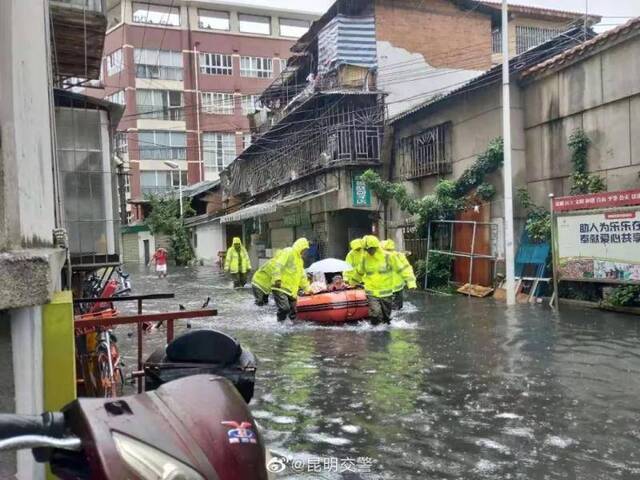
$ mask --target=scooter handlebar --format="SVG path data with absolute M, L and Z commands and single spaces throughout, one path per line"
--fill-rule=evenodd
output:
M 63 437 L 65 432 L 65 423 L 64 414 L 57 412 L 47 412 L 39 415 L 0 414 L 0 440 L 30 435 L 44 436 L 58 438 Z
M 82 440 L 76 437 L 57 438 L 39 435 L 22 435 L 14 437 L 0 440 L 0 451 L 42 448 L 51 448 L 64 450 L 79 451 L 82 449 Z

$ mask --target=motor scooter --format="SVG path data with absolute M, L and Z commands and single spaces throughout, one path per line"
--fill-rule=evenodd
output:
M 53 474 L 64 480 L 78 479 L 107 480 L 126 479 L 157 480 L 268 480 L 268 476 L 263 439 L 245 402 L 232 384 L 224 378 L 212 375 L 197 375 L 182 378 L 162 385 L 155 391 L 114 399 L 83 398 L 72 401 L 59 412 L 30 416 L 6 414 L 0 415 L 0 450 L 31 449 L 37 461 L 49 463 Z

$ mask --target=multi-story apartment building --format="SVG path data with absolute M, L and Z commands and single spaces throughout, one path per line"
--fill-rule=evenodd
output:
M 118 148 L 130 167 L 126 192 L 132 207 L 131 217 L 138 220 L 142 213 L 139 203 L 149 193 L 158 193 L 174 188 L 180 181 L 185 185 L 213 179 L 251 142 L 247 114 L 255 112 L 257 97 L 285 67 L 291 46 L 308 28 L 315 16 L 303 12 L 257 8 L 239 3 L 207 0 L 193 1 L 183 0 L 144 2 L 130 0 L 112 1 L 108 5 L 109 28 L 106 34 L 102 79 L 104 97 L 113 102 L 125 105 L 126 109 L 119 126 Z

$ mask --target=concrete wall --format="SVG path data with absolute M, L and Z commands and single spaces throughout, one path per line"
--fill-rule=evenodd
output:
M 528 188 L 535 202 L 546 206 L 548 194 L 569 195 L 572 167 L 567 142 L 574 129 L 582 128 L 592 141 L 588 159 L 588 170 L 605 178 L 609 190 L 639 188 L 640 153 L 640 38 L 636 38 L 618 44 L 559 71 L 529 81 L 524 90 Z
M 226 251 L 226 229 L 217 221 L 211 221 L 196 226 L 193 230 L 193 234 L 197 236 L 197 245 L 195 248 L 195 252 L 197 260 L 202 262 L 207 265 L 214 265 L 218 260 L 218 252 L 222 251 Z
M 0 250 L 18 247 L 47 246 L 52 245 L 52 230 L 54 226 L 54 208 L 50 108 L 48 34 L 45 27 L 48 23 L 48 15 L 43 14 L 49 8 L 46 0 L 5 0 L 0 3 L 0 89 L 2 96 L 0 103 L 0 211 Z M 27 24 L 30 28 L 16 28 Z
M 441 102 L 431 108 L 400 121 L 394 125 L 394 137 L 396 141 L 419 133 L 431 127 L 446 123 L 450 124 L 446 134 L 449 151 L 447 156 L 451 160 L 452 172 L 443 178 L 457 179 L 463 171 L 471 166 L 479 154 L 483 153 L 491 140 L 502 136 L 502 97 L 501 84 L 495 84 Z M 512 161 L 514 181 L 514 188 L 525 185 L 525 141 L 523 130 L 524 114 L 521 93 L 518 86 L 512 87 L 511 102 L 513 131 L 512 140 L 513 154 Z M 432 193 L 439 180 L 438 176 L 429 176 L 412 180 L 404 180 L 401 175 L 401 165 L 395 160 L 392 174 L 394 181 L 403 181 L 411 194 L 419 198 Z M 497 193 L 490 206 L 490 218 L 495 219 L 503 217 L 503 190 L 501 173 L 497 172 L 486 179 L 496 187 Z M 408 216 L 392 201 L 390 212 L 390 237 L 400 241 L 401 235 L 395 231 Z

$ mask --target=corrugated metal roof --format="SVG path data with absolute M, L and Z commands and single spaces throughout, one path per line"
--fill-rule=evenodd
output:
M 640 34 L 640 17 L 637 17 L 624 24 L 601 34 L 575 47 L 561 53 L 526 70 L 522 75 L 523 79 L 549 70 L 555 68 L 584 56 L 596 49 L 602 47 L 611 42 L 616 41 L 622 37 L 630 37 Z
M 508 8 L 511 13 L 518 13 L 549 17 L 574 19 L 577 18 L 584 18 L 585 12 L 579 12 L 547 8 L 509 3 Z M 496 1 L 482 0 L 476 0 L 477 2 L 499 11 L 501 10 L 501 3 Z M 600 21 L 602 17 L 597 15 L 589 15 L 588 18 L 591 22 L 596 23 Z

